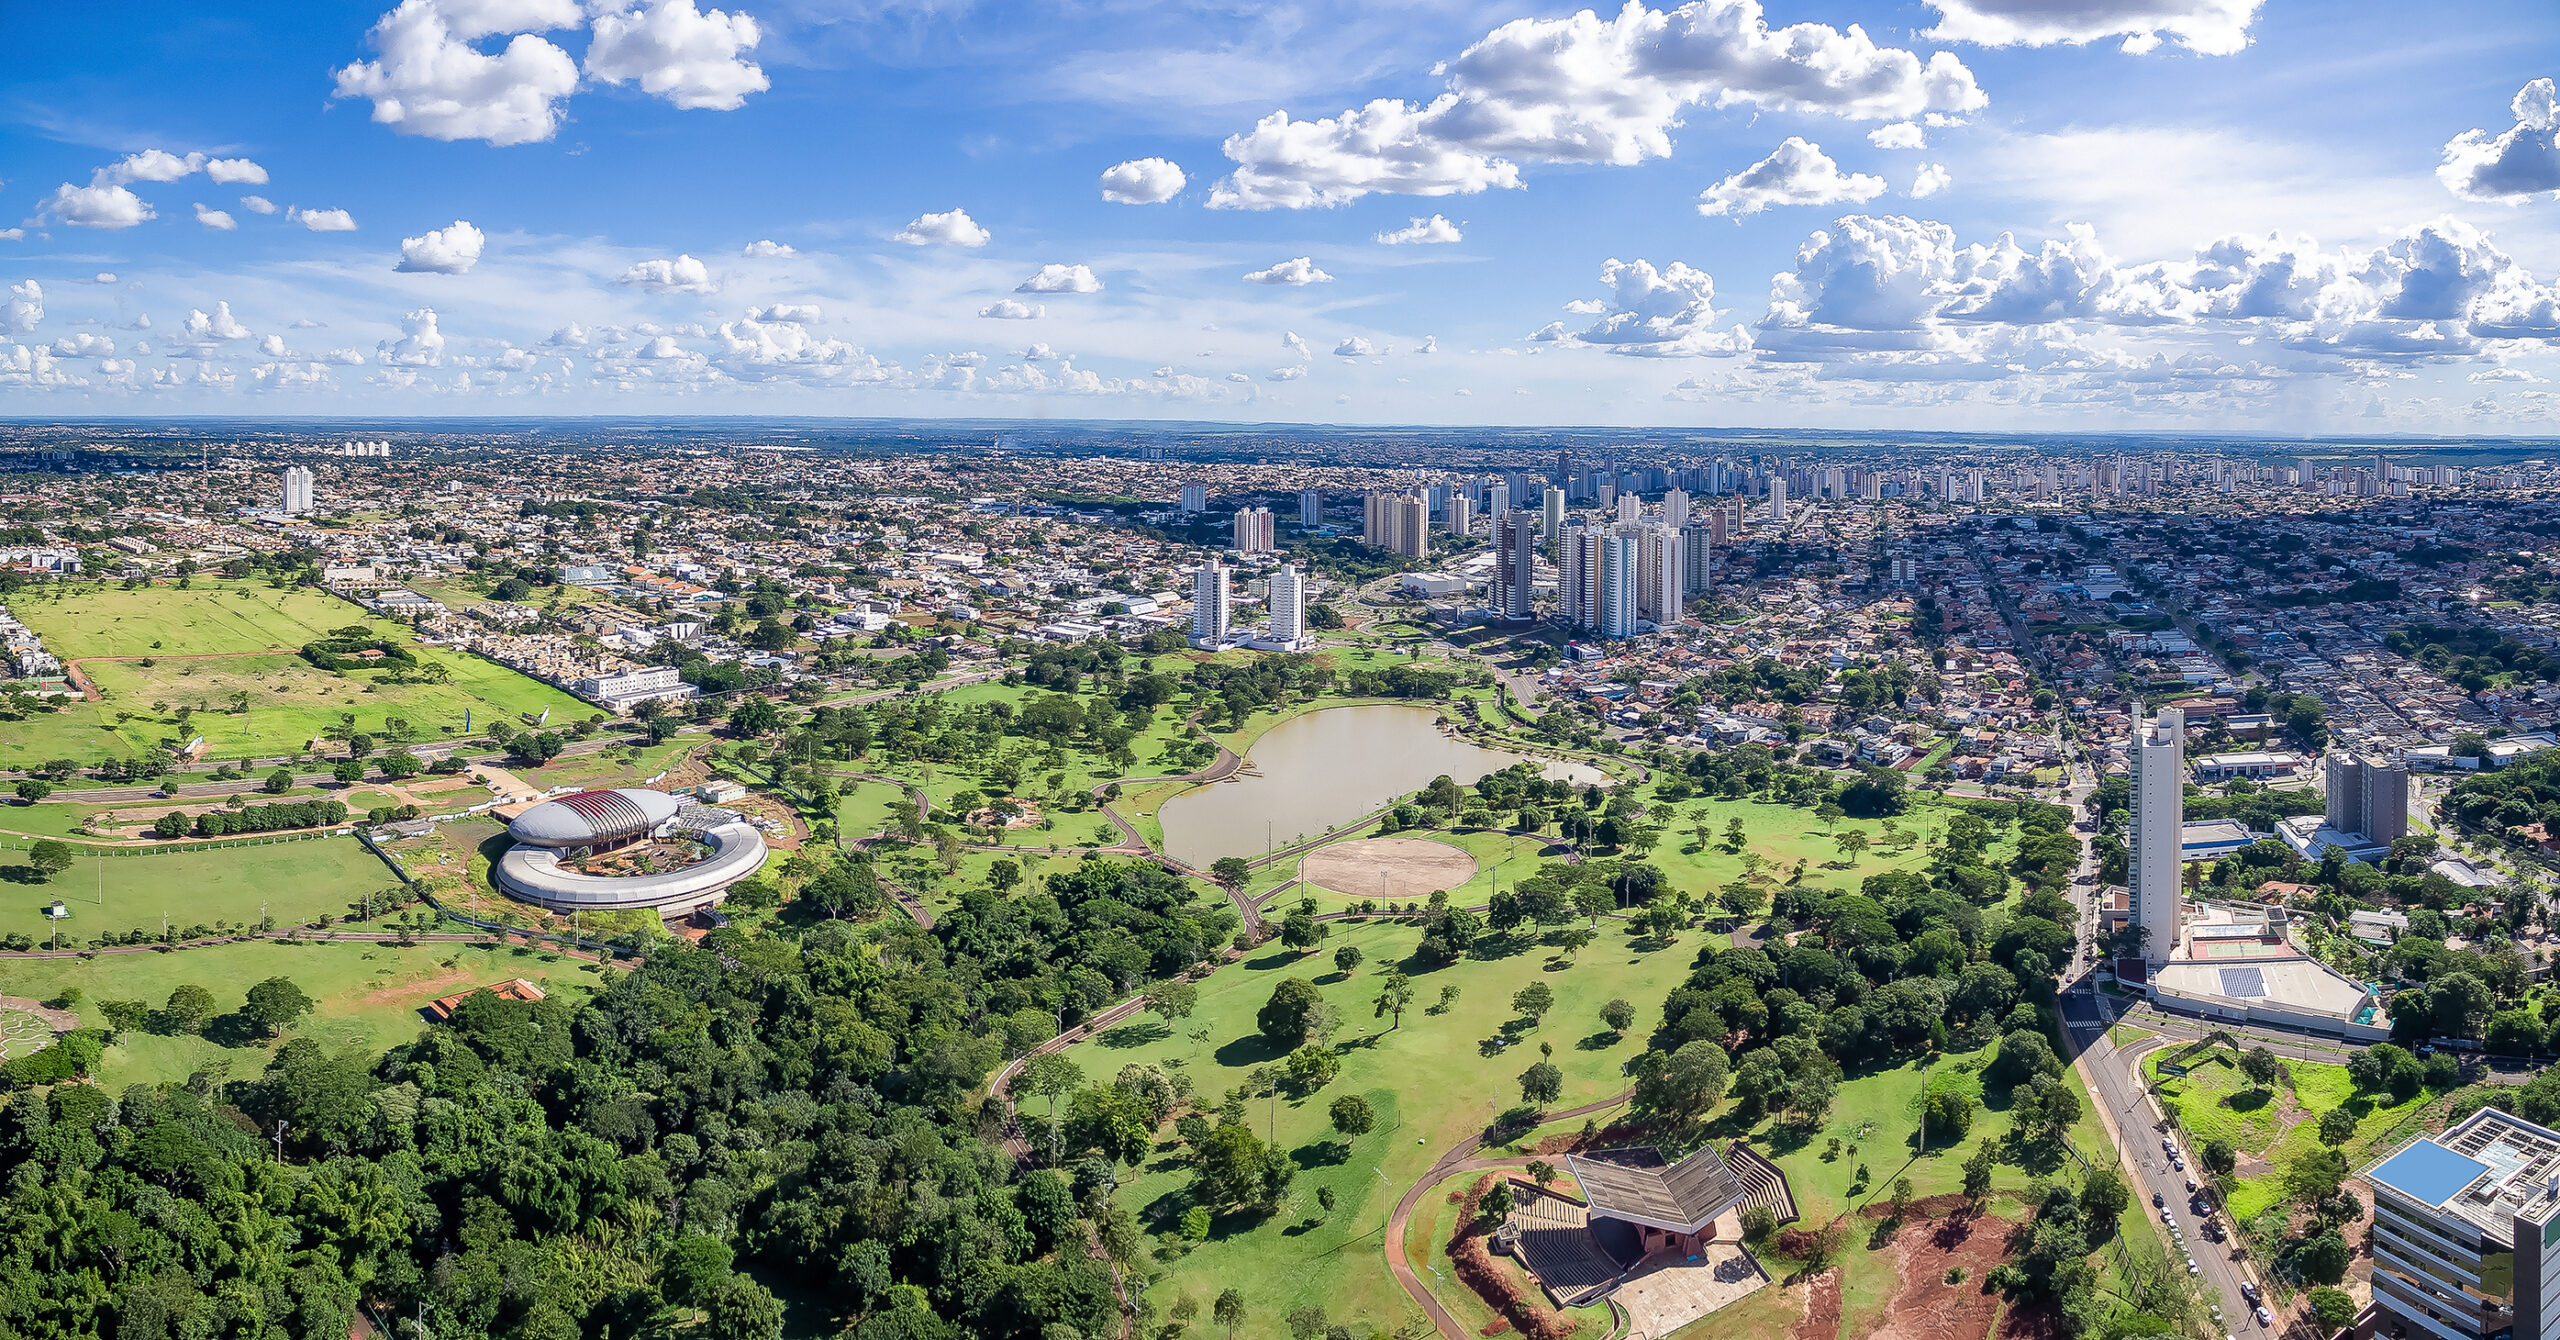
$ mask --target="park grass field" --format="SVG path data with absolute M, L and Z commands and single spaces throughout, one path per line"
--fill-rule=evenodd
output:
M 1811 809 L 1767 801 L 1708 798 L 1680 802 L 1648 860 L 1661 868 L 1675 890 L 1710 900 L 1720 887 L 1744 876 L 1742 854 L 1726 852 L 1723 837 L 1731 820 L 1742 820 L 1746 851 L 1759 855 L 1782 881 L 1800 859 L 1806 863 L 1806 885 L 1850 891 L 1871 874 L 1926 866 L 1928 842 L 1943 830 L 1954 810 L 1919 800 L 1892 822 L 1909 839 L 1889 848 L 1880 836 L 1882 821 L 1842 818 L 1827 830 Z M 1832 842 L 1834 835 L 1854 828 L 1866 832 L 1872 845 L 1852 863 Z M 1694 830 L 1703 823 L 1709 839 L 1702 848 Z
M 164 915 L 173 926 L 204 924 L 256 925 L 263 912 L 285 926 L 325 915 L 344 916 L 364 896 L 396 885 L 390 870 L 351 836 L 262 841 L 257 836 L 225 840 L 241 845 L 125 855 L 80 855 L 72 867 L 44 883 L 0 882 L 0 934 L 20 933 L 42 942 L 55 929 L 42 910 L 59 898 L 71 914 L 61 927 L 64 945 L 84 945 L 103 932 L 125 933 L 139 927 L 157 933 Z M 0 872 L 25 877 L 22 842 L 0 845 Z
M 76 1008 L 85 1025 L 103 1026 L 102 1000 L 140 1000 L 157 1007 L 181 983 L 206 987 L 223 1011 L 235 1010 L 248 986 L 275 975 L 291 978 L 317 1003 L 313 1013 L 288 1030 L 288 1036 L 311 1037 L 331 1049 L 370 1052 L 412 1040 L 425 1023 L 418 1009 L 436 997 L 523 976 L 552 994 L 598 982 L 590 966 L 518 946 L 490 948 L 447 942 L 410 947 L 356 942 L 285 942 L 263 940 L 161 953 L 101 955 L 86 959 L 0 960 L 0 993 L 51 1001 L 71 987 L 82 993 Z M 179 1082 L 208 1067 L 238 1079 L 255 1078 L 272 1057 L 271 1043 L 226 1044 L 214 1038 L 133 1033 L 107 1049 L 96 1078 L 110 1093 L 133 1083 Z
M 427 740 L 462 732 L 468 712 L 474 730 L 497 715 L 551 711 L 555 723 L 581 719 L 594 711 L 569 695 L 473 655 L 422 649 L 420 658 L 445 667 L 447 683 L 389 684 L 380 672 L 333 672 L 312 667 L 295 653 L 333 628 L 361 624 L 397 644 L 415 646 L 408 629 L 395 621 L 373 619 L 354 605 L 302 588 L 280 591 L 257 583 L 205 581 L 187 589 L 162 584 L 131 591 L 75 585 L 12 607 L 56 655 L 79 665 L 105 698 L 31 716 L 0 736 L 0 766 L 21 766 L 51 758 L 135 754 L 201 734 L 212 757 L 300 752 L 345 712 L 356 715 L 358 729 L 383 737 L 387 718 L 402 718 Z M 175 716 L 182 706 L 194 710 L 183 729 Z M 247 695 L 246 711 L 231 710 L 241 694 Z
M 1536 947 L 1425 971 L 1409 963 L 1417 995 L 1396 1031 L 1370 1007 L 1382 971 L 1409 958 L 1420 931 L 1407 924 L 1334 922 L 1332 936 L 1312 955 L 1271 947 L 1218 971 L 1202 984 L 1197 1011 L 1168 1030 L 1151 1015 L 1077 1045 L 1067 1054 L 1091 1075 L 1106 1076 L 1128 1063 L 1180 1063 L 1209 1104 L 1274 1056 L 1255 1030 L 1253 1016 L 1280 979 L 1305 977 L 1345 1015 L 1341 1077 L 1309 1098 L 1255 1101 L 1249 1113 L 1257 1130 L 1268 1128 L 1306 1165 L 1295 1190 L 1296 1208 L 1257 1223 L 1241 1217 L 1216 1225 L 1209 1239 L 1169 1267 L 1154 1296 L 1165 1304 L 1187 1291 L 1204 1302 L 1232 1283 L 1254 1299 L 1253 1336 L 1274 1336 L 1289 1308 L 1319 1302 L 1338 1320 L 1357 1318 L 1392 1328 L 1406 1308 L 1378 1250 L 1376 1234 L 1402 1188 L 1454 1144 L 1518 1101 L 1517 1075 L 1538 1059 L 1536 1043 L 1547 1041 L 1566 1080 L 1557 1108 L 1590 1102 L 1624 1090 L 1623 1064 L 1642 1049 L 1641 1033 L 1615 1039 L 1598 1022 L 1600 1005 L 1618 995 L 1650 1010 L 1685 975 L 1694 944 L 1658 948 L 1612 936 L 1582 951 L 1576 964 L 1549 971 L 1550 950 Z M 1343 1093 L 1388 1094 L 1379 1130 L 1337 1157 L 1326 1107 Z M 1542 1025 L 1508 1048 L 1498 1045 L 1512 994 L 1532 981 L 1546 982 L 1558 999 Z M 1123 1201 L 1137 1211 L 1187 1185 L 1188 1175 L 1163 1149 L 1122 1186 Z M 1303 1228 L 1319 1185 L 1334 1187 L 1338 1206 L 1317 1228 Z M 1331 952 L 1345 944 L 1360 947 L 1367 958 L 1347 981 L 1334 970 Z M 1430 1014 L 1444 984 L 1460 990 L 1454 1009 Z
M 2374 1146 L 2440 1095 L 2423 1090 L 2406 1101 L 2389 1102 L 2386 1095 L 2357 1096 L 2343 1066 L 2287 1059 L 2288 1079 L 2280 1093 L 2258 1089 L 2238 1071 L 2233 1052 L 2218 1049 L 2183 1076 L 2160 1076 L 2157 1062 L 2183 1049 L 2158 1049 L 2143 1058 L 2143 1074 L 2198 1141 L 2227 1140 L 2244 1156 L 2240 1176 L 2234 1177 L 2229 1203 L 2235 1219 L 2249 1221 L 2273 1206 L 2282 1196 L 2283 1169 L 2298 1155 L 2318 1147 L 2318 1120 L 2328 1111 L 2344 1106 L 2358 1117 L 2355 1132 L 2341 1148 L 2352 1167 L 2379 1151 Z

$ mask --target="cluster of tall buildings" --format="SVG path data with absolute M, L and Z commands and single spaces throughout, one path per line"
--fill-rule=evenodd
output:
M 1213 557 L 1195 572 L 1190 644 L 1197 649 L 1216 650 L 1239 646 L 1262 650 L 1295 651 L 1305 648 L 1308 638 L 1306 611 L 1307 577 L 1295 563 L 1273 569 L 1265 582 L 1266 625 L 1257 633 L 1235 626 L 1234 569 Z
M 302 515 L 315 511 L 314 476 L 308 468 L 298 465 L 288 466 L 282 473 L 280 493 L 280 510 L 287 515 Z
M 1426 496 L 1410 492 L 1373 492 L 1365 495 L 1362 538 L 1365 544 L 1409 558 L 1422 558 L 1428 549 L 1430 509 Z
M 1239 509 L 1234 515 L 1233 548 L 1242 554 L 1277 552 L 1275 521 L 1273 514 L 1265 507 Z

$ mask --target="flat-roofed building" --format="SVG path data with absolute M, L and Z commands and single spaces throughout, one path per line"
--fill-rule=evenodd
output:
M 2326 765 L 2325 816 L 2328 826 L 2343 833 L 2360 835 L 2372 843 L 2386 846 L 2409 832 L 2408 772 L 2405 766 L 2379 758 L 2360 756 L 2341 750 L 2331 752 Z
M 2374 1192 L 2372 1281 L 2378 1333 L 2426 1340 L 2550 1340 L 2560 1336 L 2560 1133 L 2494 1108 L 2483 1108 L 2439 1136 L 2417 1138 L 2399 1146 L 2363 1173 Z

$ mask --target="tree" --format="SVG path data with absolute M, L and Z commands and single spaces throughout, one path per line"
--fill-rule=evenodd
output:
M 1287 1059 L 1287 1070 L 1292 1084 L 1302 1093 L 1311 1093 L 1330 1083 L 1339 1073 L 1339 1058 L 1332 1048 L 1318 1044 L 1308 1044 L 1293 1051 Z
M 1169 1025 L 1192 1014 L 1197 1005 L 1198 991 L 1196 984 L 1178 979 L 1169 979 L 1155 984 L 1148 990 L 1145 998 L 1148 1011 L 1157 1015 Z
M 2079 1204 L 2084 1215 L 2101 1225 L 2111 1225 L 2118 1220 L 2133 1198 L 2130 1188 L 2118 1168 L 2101 1167 L 2089 1174 L 2080 1191 Z
M 28 864 L 46 880 L 70 867 L 75 859 L 73 850 L 67 842 L 49 838 L 36 840 L 28 849 Z
M 782 1310 L 777 1298 L 763 1285 L 745 1274 L 733 1274 L 721 1286 L 709 1309 L 707 1333 L 711 1340 L 779 1340 L 783 1325 Z
M 1496 1174 L 1492 1186 L 1488 1188 L 1479 1201 L 1478 1211 L 1480 1219 L 1485 1222 L 1492 1222 L 1507 1218 L 1513 1207 L 1513 1195 L 1507 1174 Z
M 1554 1007 L 1554 990 L 1544 981 L 1532 983 L 1514 993 L 1511 1003 L 1515 1013 L 1530 1020 L 1534 1024 L 1541 1020 L 1544 1014 Z
M 1345 945 L 1337 949 L 1332 957 L 1339 973 L 1347 979 L 1366 956 L 1361 949 L 1352 945 Z
M 2230 1142 L 2217 1137 L 2206 1142 L 2201 1152 L 2202 1161 L 2209 1170 L 2217 1174 L 2228 1175 L 2236 1169 L 2236 1150 Z
M 178 1033 L 191 1034 L 200 1033 L 213 1016 L 217 1004 L 210 992 L 201 985 L 186 982 L 172 990 L 164 1006 L 163 1013 L 168 1027 Z
M 1227 1329 L 1229 1340 L 1233 1340 L 1236 1329 L 1243 1323 L 1248 1314 L 1246 1300 L 1239 1290 L 1231 1287 L 1222 1291 L 1213 1302 L 1212 1311 L 1213 1320 Z
M 54 788 L 51 783 L 32 778 L 16 783 L 15 794 L 23 801 L 31 804 L 41 801 L 51 794 Z
M 2323 1113 L 2319 1121 L 2318 1134 L 2321 1142 L 2332 1147 L 2340 1146 L 2353 1138 L 2358 1124 L 2355 1115 L 2345 1107 L 2337 1107 Z
M 1055 1120 L 1058 1098 L 1079 1088 L 1085 1082 L 1081 1068 L 1061 1053 L 1051 1052 L 1031 1056 L 1017 1073 L 1017 1082 L 1034 1095 L 1048 1100 L 1051 1118 Z
M 2326 1147 L 2315 1147 L 2298 1153 L 2285 1168 L 2284 1185 L 2289 1198 L 2304 1206 L 2314 1206 L 2337 1195 L 2348 1170 L 2346 1159 L 2338 1149 Z
M 770 700 L 760 696 L 747 695 L 731 711 L 728 721 L 729 729 L 736 738 L 753 739 L 771 734 L 781 728 L 780 712 Z
M 1969 1134 L 1975 1107 L 1972 1097 L 1963 1091 L 1950 1088 L 1929 1092 L 1924 1107 L 1924 1125 L 1927 1136 L 1933 1145 L 1944 1147 L 1960 1142 Z
M 1523 1101 L 1543 1109 L 1557 1100 L 1561 1093 L 1563 1076 L 1559 1068 L 1545 1060 L 1532 1065 L 1518 1077 Z
M 1855 866 L 1859 855 L 1871 847 L 1871 838 L 1863 830 L 1852 829 L 1836 833 L 1832 839 L 1834 847 L 1848 858 L 1849 864 Z
M 314 1009 L 314 1002 L 289 978 L 276 976 L 257 983 L 248 990 L 242 1013 L 271 1037 L 277 1035 L 290 1023 Z
M 1373 1017 L 1394 1016 L 1391 1029 L 1400 1028 L 1402 1011 L 1409 1005 L 1415 994 L 1414 988 L 1406 974 L 1391 969 L 1385 976 L 1379 979 L 1379 989 L 1373 1001 Z
M 2260 1089 L 2271 1089 L 2279 1076 L 2285 1073 L 2284 1064 L 2272 1051 L 2259 1045 L 2243 1053 L 2237 1064 L 2241 1073 Z
M 1700 1039 L 1685 1043 L 1665 1058 L 1653 1052 L 1640 1059 L 1633 1101 L 1638 1108 L 1662 1113 L 1684 1121 L 1711 1109 L 1723 1096 L 1731 1076 L 1729 1059 L 1723 1048 L 1711 1040 Z
M 340 783 L 351 784 L 361 781 L 365 773 L 365 765 L 359 760 L 350 758 L 337 761 L 332 767 L 332 776 Z
M 1251 875 L 1250 866 L 1244 858 L 1230 855 L 1216 859 L 1210 866 L 1211 876 L 1220 884 L 1231 889 L 1241 887 L 1249 881 Z
M 2334 1331 L 2345 1326 L 2354 1320 L 2359 1310 L 2353 1296 L 2340 1289 L 2324 1285 L 2311 1288 L 2308 1298 L 2311 1313 L 2325 1331 Z
M 1375 1126 L 1375 1111 L 1364 1095 L 1347 1094 L 1333 1101 L 1328 1110 L 1332 1128 L 1348 1141 L 1368 1133 Z
M 1987 1202 L 1991 1190 L 1994 1165 L 1991 1147 L 1985 1142 L 1963 1163 L 1963 1194 L 1972 1205 L 1979 1207 Z
M 1635 1013 L 1631 1004 L 1623 998 L 1614 998 L 1602 1006 L 1600 1016 L 1604 1024 L 1615 1034 L 1622 1037 L 1634 1021 Z
M 667 1301 L 682 1306 L 702 1307 L 709 1304 L 732 1273 L 735 1253 L 723 1239 L 699 1233 L 688 1233 L 676 1239 L 661 1259 L 659 1270 L 659 1290 Z
M 261 787 L 266 793 L 280 795 L 291 789 L 294 783 L 293 774 L 287 769 L 281 767 L 268 774 Z
M 2339 1232 L 2332 1228 L 2315 1235 L 2300 1244 L 2294 1255 L 2294 1261 L 2304 1278 L 2316 1284 L 2334 1286 L 2344 1278 L 2352 1257 L 2351 1250 Z
M 1280 982 L 1257 1013 L 1257 1027 L 1262 1037 L 1277 1051 L 1293 1051 L 1306 1040 L 1315 1011 L 1323 1002 L 1315 987 L 1305 979 L 1287 978 Z
M 1329 928 L 1303 907 L 1290 912 L 1282 921 L 1281 940 L 1286 947 L 1301 951 L 1313 951 L 1329 934 Z

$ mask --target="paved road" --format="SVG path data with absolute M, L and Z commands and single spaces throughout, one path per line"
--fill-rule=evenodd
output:
M 2273 1333 L 2255 1323 L 2254 1308 L 2241 1293 L 2241 1284 L 2257 1282 L 2252 1268 L 2238 1257 L 2243 1250 L 2240 1239 L 2222 1215 L 2227 1236 L 2222 1243 L 2208 1242 L 2198 1230 L 2199 1221 L 2189 1210 L 2188 1172 L 2176 1171 L 2160 1143 L 2169 1124 L 2142 1089 L 2132 1071 L 2141 1051 L 2161 1044 L 2151 1041 L 2123 1054 L 2105 1036 L 2104 1012 L 2089 992 L 2071 992 L 2062 1002 L 2073 1058 L 2091 1092 L 2103 1124 L 2111 1129 L 2136 1194 L 2132 1213 L 2146 1214 L 2159 1223 L 2160 1210 L 2151 1203 L 2156 1195 L 2166 1203 L 2199 1270 L 2207 1299 L 2222 1306 L 2227 1334 L 2267 1336 Z M 2192 1172 L 2195 1151 L 2180 1149 Z
M 1404 1248 L 1404 1237 L 1413 1210 L 1434 1186 L 1455 1176 L 1502 1167 L 1521 1167 L 1528 1161 L 1526 1157 L 1477 1158 L 1474 1153 L 1484 1145 L 1481 1134 L 1463 1139 L 1416 1179 L 1391 1211 L 1384 1232 L 1384 1248 L 1392 1275 L 1409 1296 L 1421 1307 L 1445 1340 L 1472 1340 L 1472 1331 L 1448 1312 L 1413 1270 Z M 1631 1089 L 1595 1102 L 1546 1114 L 1546 1123 L 1590 1116 L 1622 1107 L 1633 1094 Z

